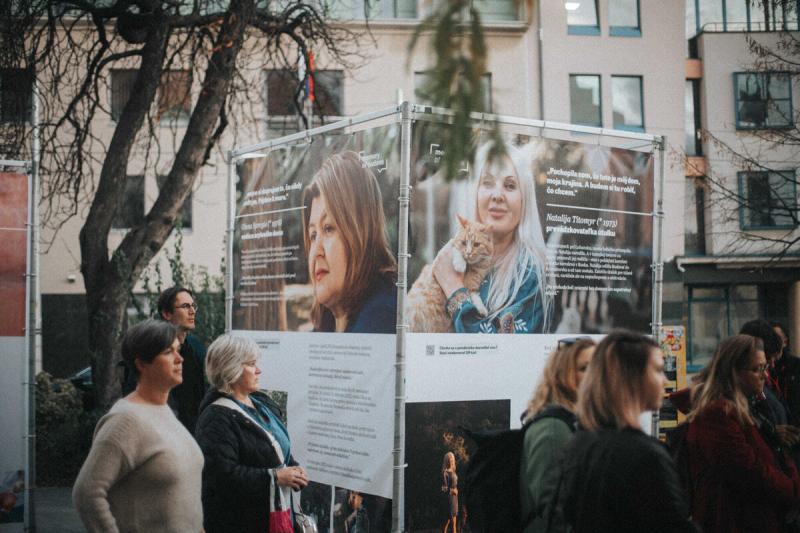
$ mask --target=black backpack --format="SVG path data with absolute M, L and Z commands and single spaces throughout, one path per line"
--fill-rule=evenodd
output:
M 693 484 L 689 466 L 688 447 L 688 436 L 689 422 L 683 422 L 666 432 L 666 446 L 672 458 L 687 500 L 690 504 L 693 497 Z
M 547 417 L 558 418 L 574 429 L 575 423 L 575 415 L 561 406 L 552 405 L 545 408 L 520 429 L 471 431 L 465 428 L 460 429 L 477 444 L 477 450 L 469 461 L 466 473 L 463 501 L 466 507 L 469 525 L 472 532 L 480 533 L 509 532 L 522 531 L 525 525 L 522 521 L 520 508 L 519 477 L 525 432 L 532 423 Z

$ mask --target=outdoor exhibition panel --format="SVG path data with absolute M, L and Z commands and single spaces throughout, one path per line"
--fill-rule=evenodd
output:
M 30 297 L 31 240 L 30 177 L 26 172 L 27 162 L 0 161 L 0 167 L 13 169 L 9 172 L 0 172 L 0 240 L 3 244 L 0 248 L 0 343 L 0 356 L 2 360 L 2 371 L 0 375 L 0 388 L 3 400 L 0 412 L 0 451 L 0 532 L 22 532 L 25 518 L 27 448 L 28 376 L 30 335 L 28 305 Z
M 228 330 L 254 338 L 262 348 L 262 386 L 285 405 L 294 454 L 314 482 L 303 494 L 303 509 L 315 515 L 322 530 L 341 531 L 357 517 L 370 522 L 372 531 L 440 529 L 447 515 L 447 495 L 442 492 L 442 463 L 446 453 L 455 455 L 458 475 L 465 473 L 473 449 L 457 428 L 519 428 L 519 418 L 558 339 L 573 335 L 600 335 L 620 326 L 650 334 L 660 326 L 660 177 L 663 173 L 662 140 L 648 135 L 563 125 L 512 117 L 476 115 L 473 125 L 474 159 L 462 162 L 459 179 L 448 181 L 443 175 L 448 112 L 406 104 L 231 152 L 228 272 Z M 467 263 L 466 279 L 482 268 L 471 294 L 462 289 L 448 299 L 437 288 L 462 267 Z M 354 502 L 353 491 L 363 494 L 363 502 Z M 502 140 L 492 133 L 494 124 L 499 126 Z

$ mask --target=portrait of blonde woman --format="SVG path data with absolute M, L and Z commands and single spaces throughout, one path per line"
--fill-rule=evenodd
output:
M 552 311 L 552 298 L 546 294 L 546 251 L 537 204 L 529 150 L 522 150 L 511 144 L 504 144 L 505 154 L 489 158 L 493 146 L 488 142 L 477 150 L 469 186 L 469 205 L 472 220 L 491 226 L 493 247 L 491 267 L 479 287 L 479 294 L 486 312 L 476 306 L 464 284 L 464 274 L 453 267 L 453 245 L 452 241 L 440 251 L 433 263 L 433 275 L 447 297 L 446 309 L 452 321 L 452 330 L 458 333 L 540 333 L 549 331 Z

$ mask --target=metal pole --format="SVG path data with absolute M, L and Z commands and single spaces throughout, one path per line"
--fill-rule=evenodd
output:
M 404 303 L 406 294 L 408 258 L 408 228 L 409 218 L 411 162 L 411 108 L 409 102 L 402 102 L 401 107 L 401 151 L 400 156 L 401 168 L 399 202 L 397 305 L 397 319 L 395 381 L 395 406 L 393 467 L 392 532 L 402 533 L 404 529 L 404 505 L 405 433 L 405 368 L 407 324 L 405 322 Z
M 233 281 L 233 253 L 235 205 L 235 193 L 236 161 L 233 156 L 233 152 L 229 151 L 227 155 L 228 169 L 227 200 L 227 219 L 226 242 L 225 303 L 225 332 L 229 334 L 232 329 L 232 319 L 234 292 Z
M 28 390 L 27 410 L 28 420 L 27 450 L 25 480 L 26 499 L 25 504 L 25 531 L 36 531 L 35 506 L 36 463 L 36 372 L 39 367 L 41 359 L 41 293 L 39 275 L 39 231 L 38 208 L 40 191 L 39 184 L 40 147 L 39 100 L 38 84 L 34 81 L 32 85 L 32 132 L 31 163 L 29 174 L 29 230 L 30 234 L 28 266 L 29 274 L 27 286 L 29 291 L 29 314 L 26 332 L 29 342 L 28 365 L 26 379 Z
M 656 197 L 654 219 L 654 238 L 655 244 L 653 254 L 652 274 L 653 278 L 652 289 L 652 333 L 655 340 L 659 343 L 662 323 L 663 262 L 663 226 L 664 216 L 663 203 L 665 176 L 665 150 L 666 138 L 662 136 L 655 141 L 654 146 L 658 155 L 658 173 L 657 186 L 655 190 Z M 652 416 L 652 436 L 658 436 L 660 414 L 656 409 Z

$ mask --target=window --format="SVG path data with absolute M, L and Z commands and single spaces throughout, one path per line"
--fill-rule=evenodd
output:
M 23 69 L 0 69 L 0 123 L 22 123 L 30 120 L 32 109 L 33 78 L 30 71 Z
M 191 102 L 190 98 L 191 80 L 191 76 L 189 70 L 170 70 L 162 73 L 159 89 L 158 100 L 158 111 L 157 116 L 159 120 L 166 119 L 170 120 L 182 118 L 188 118 L 191 112 Z
M 690 372 L 696 372 L 709 362 L 717 346 L 721 340 L 738 332 L 743 324 L 755 318 L 763 318 L 767 320 L 782 320 L 788 313 L 788 303 L 789 285 L 782 283 L 765 283 L 761 284 L 730 284 L 707 286 L 688 286 L 688 322 L 689 322 L 687 359 Z
M 787 228 L 793 228 L 797 226 L 798 206 L 796 184 L 797 178 L 794 170 L 778 172 L 742 172 L 738 173 L 740 195 L 742 199 L 742 204 L 740 210 L 740 225 L 742 229 Z
M 596 75 L 570 75 L 570 101 L 571 123 L 576 124 L 601 127 L 602 123 L 600 80 L 600 76 Z
M 685 212 L 684 221 L 685 255 L 705 255 L 706 251 L 705 244 L 705 189 L 702 180 L 687 177 L 685 191 Z
M 701 128 L 699 88 L 700 90 L 700 80 L 686 80 L 685 85 L 685 153 L 689 156 L 701 156 L 703 153 L 702 141 L 700 133 Z
M 299 82 L 297 71 L 282 69 L 282 70 L 267 70 L 267 111 L 268 117 L 283 117 L 297 115 L 297 110 L 294 101 L 294 96 Z M 343 116 L 343 72 L 338 70 L 317 70 L 314 74 L 314 90 L 315 100 L 313 111 L 315 116 Z
M 472 7 L 479 12 L 482 22 L 515 21 L 521 20 L 520 11 L 521 2 L 514 0 L 472 0 Z
M 112 228 L 117 229 L 127 229 L 135 226 L 144 221 L 144 175 L 129 175 L 126 179 L 124 197 L 116 212 L 112 222 Z
M 429 81 L 430 77 L 430 73 L 426 72 L 414 72 L 415 96 L 418 104 L 423 105 L 430 105 L 431 101 L 427 96 L 425 92 L 425 86 Z M 481 79 L 483 102 L 482 104 L 483 112 L 492 113 L 492 94 L 491 73 L 485 73 Z
M 798 30 L 798 12 L 800 4 L 797 0 L 688 0 L 686 5 L 687 23 L 687 37 L 693 36 L 695 32 L 730 32 Z
M 415 19 L 417 16 L 417 4 L 416 0 L 376 0 L 369 3 L 368 8 L 363 1 L 357 0 L 337 0 L 337 2 L 328 2 L 329 17 L 340 20 L 364 20 L 366 14 L 371 20 L 402 19 Z
M 176 226 L 178 225 L 183 229 L 192 229 L 192 202 L 193 192 L 190 190 L 176 220 Z M 165 175 L 157 175 L 156 177 L 157 185 L 160 190 L 167 176 Z
M 613 128 L 632 131 L 644 131 L 642 77 L 638 76 L 612 76 L 612 97 L 613 119 Z
M 129 69 L 123 70 L 116 69 L 111 71 L 111 117 L 113 121 L 118 121 L 126 104 L 130 97 L 133 91 L 133 86 L 138 71 Z
M 567 15 L 568 34 L 577 35 L 600 35 L 599 23 L 597 5 L 597 0 L 584 0 L 580 1 L 568 1 L 564 3 Z
M 609 0 L 609 32 L 611 36 L 615 36 L 636 37 L 641 36 L 639 0 Z
M 791 89 L 791 79 L 788 73 L 771 72 L 767 73 L 734 73 L 734 81 L 736 104 L 736 129 L 758 129 L 791 127 L 794 123 L 792 106 Z
M 157 119 L 170 119 L 187 118 L 191 111 L 190 91 L 191 83 L 190 71 L 185 70 L 170 70 L 162 73 L 157 99 L 158 104 L 157 113 Z M 111 119 L 117 122 L 132 93 L 138 70 L 130 69 L 111 70 Z

